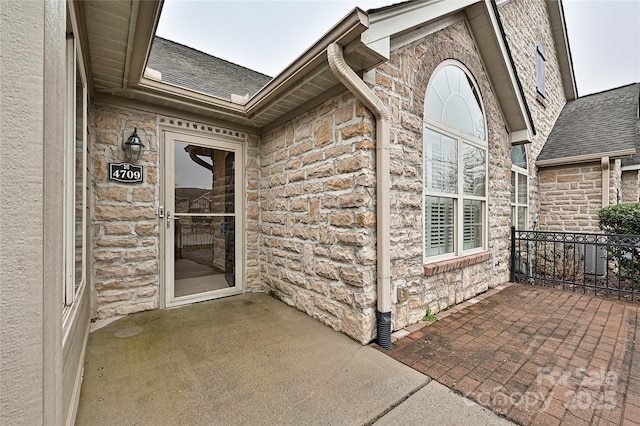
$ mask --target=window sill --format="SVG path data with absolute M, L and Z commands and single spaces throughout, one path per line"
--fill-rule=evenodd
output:
M 543 106 L 545 109 L 547 106 L 547 102 L 545 97 L 538 92 L 536 94 L 536 98 L 537 102 Z
M 479 253 L 458 258 L 436 262 L 424 265 L 425 276 L 429 277 L 437 274 L 485 262 L 491 259 L 492 255 L 491 251 L 484 251 Z

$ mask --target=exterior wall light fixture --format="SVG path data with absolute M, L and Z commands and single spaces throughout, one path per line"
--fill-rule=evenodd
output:
M 137 133 L 137 128 L 134 128 L 134 132 L 123 144 L 123 148 L 127 159 L 132 161 L 136 161 L 140 159 L 142 151 L 145 146 Z

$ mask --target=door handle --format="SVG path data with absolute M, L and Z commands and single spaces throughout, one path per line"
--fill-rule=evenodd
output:
M 167 228 L 169 228 L 171 223 L 171 213 L 170 211 L 166 211 L 167 224 Z

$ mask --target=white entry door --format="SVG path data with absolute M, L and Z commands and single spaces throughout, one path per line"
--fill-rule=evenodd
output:
M 181 133 L 164 132 L 164 215 L 163 219 L 165 302 L 165 306 L 174 306 L 243 292 L 241 222 L 243 183 L 241 170 L 243 162 L 243 144 Z

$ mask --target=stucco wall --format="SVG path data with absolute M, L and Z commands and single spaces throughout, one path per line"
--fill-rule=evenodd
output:
M 446 28 L 394 50 L 389 61 L 376 71 L 374 91 L 390 108 L 392 121 L 391 152 L 391 208 L 392 228 L 391 235 L 392 285 L 395 293 L 396 287 L 407 287 L 410 299 L 395 304 L 392 309 L 393 329 L 398 329 L 422 319 L 427 309 L 436 312 L 452 304 L 461 302 L 508 279 L 510 208 L 510 147 L 504 121 L 478 53 L 463 16 L 459 15 L 458 20 Z M 454 59 L 466 67 L 472 74 L 479 88 L 485 111 L 488 133 L 488 253 L 431 269 L 426 274 L 423 262 L 423 201 L 422 197 L 423 177 L 423 124 L 424 102 L 429 80 L 437 66 L 447 59 Z
M 375 163 L 372 116 L 351 94 L 345 94 L 329 101 L 317 108 L 264 135 L 260 150 L 261 160 L 260 221 L 260 257 L 262 282 L 270 293 L 292 306 L 363 343 L 370 341 L 374 337 L 375 321 Z
M 64 84 L 65 2 L 0 2 L 0 141 L 0 254 L 0 424 L 59 424 L 63 423 L 62 382 L 62 222 L 63 131 L 65 88 Z

